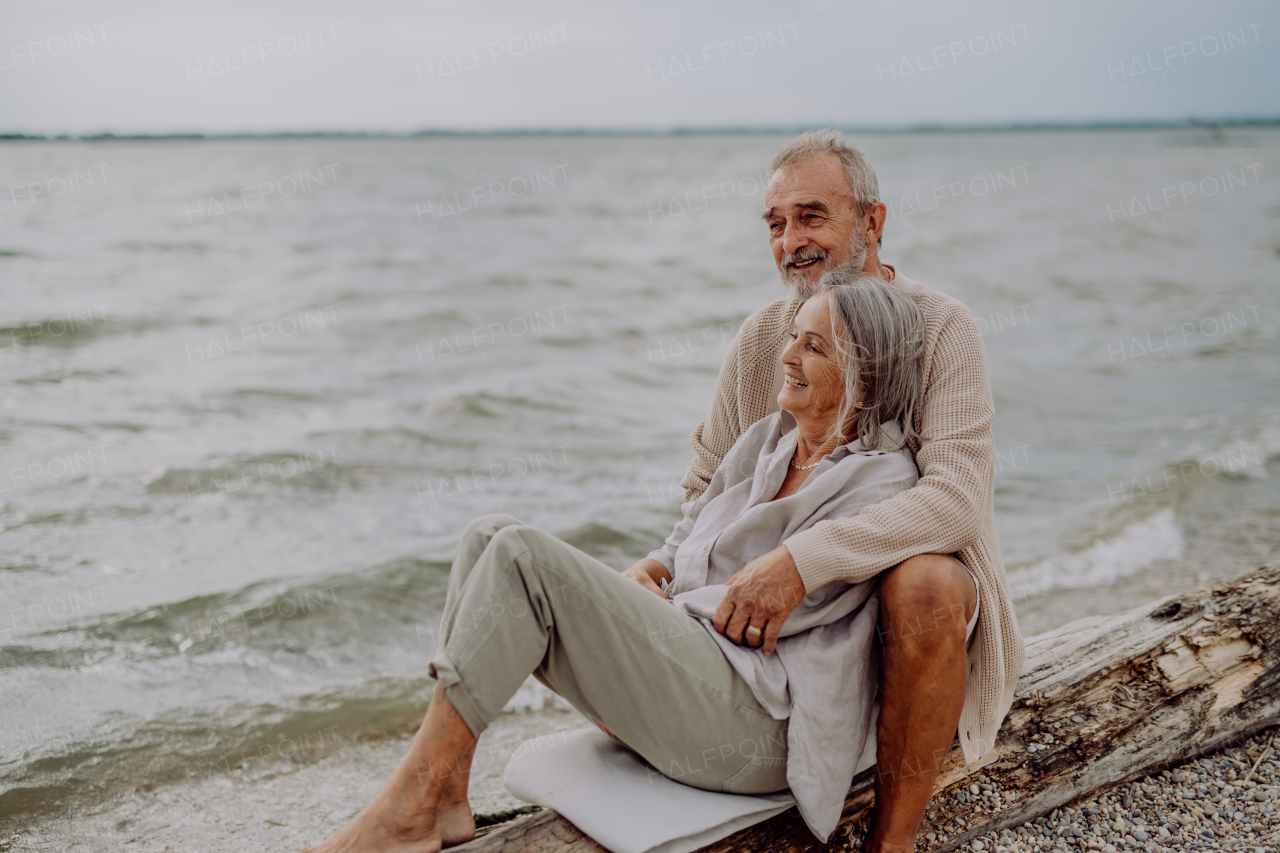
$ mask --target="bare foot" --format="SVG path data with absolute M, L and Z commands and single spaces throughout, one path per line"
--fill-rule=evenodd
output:
M 475 828 L 467 797 L 470 767 L 476 740 L 449 701 L 443 688 L 438 685 L 423 722 L 407 754 L 373 802 L 330 839 L 310 849 L 306 853 L 438 853 L 443 847 L 456 845 L 474 838 Z
M 873 811 L 869 826 L 861 848 L 864 853 L 914 853 L 916 847 L 914 839 L 897 843 L 892 842 L 884 838 L 885 834 L 880 829 L 877 813 Z
M 448 776 L 437 807 L 437 825 L 444 848 L 474 840 L 476 832 L 473 813 L 468 800 L 469 778 L 475 747 L 474 741 L 470 749 L 462 756 L 453 772 Z
M 444 847 L 449 847 L 467 842 L 475 838 L 476 830 L 473 814 L 465 793 L 460 800 L 442 800 L 437 809 L 436 818 L 439 835 Z
M 307 853 L 414 853 L 439 853 L 443 844 L 437 825 L 437 809 L 431 808 L 409 810 L 388 802 L 380 794 L 370 805 L 327 841 L 308 849 Z
M 463 756 L 463 761 L 448 768 L 439 765 L 433 774 L 414 772 L 402 765 L 372 803 L 329 840 L 310 849 L 309 853 L 431 853 L 472 840 L 475 836 L 475 825 L 467 794 L 473 745 Z

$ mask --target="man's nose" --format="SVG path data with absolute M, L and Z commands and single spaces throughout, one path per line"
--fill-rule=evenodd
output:
M 783 242 L 783 248 L 786 253 L 793 253 L 807 246 L 808 240 L 803 228 L 795 221 L 788 221 L 784 227 Z

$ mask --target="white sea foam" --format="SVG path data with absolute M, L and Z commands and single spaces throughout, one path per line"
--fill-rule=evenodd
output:
M 1008 577 L 1011 595 L 1017 600 L 1053 590 L 1102 587 L 1118 579 L 1133 575 L 1160 559 L 1180 559 L 1184 552 L 1185 543 L 1171 509 L 1164 509 L 1147 519 L 1130 525 L 1111 539 L 1099 539 L 1083 551 L 1051 557 L 1025 568 L 1011 571 Z
M 1222 413 L 1211 421 L 1204 419 L 1190 419 L 1183 424 L 1194 436 L 1185 448 L 1186 459 L 1179 463 L 1179 474 L 1189 470 L 1182 465 L 1194 464 L 1199 474 L 1209 476 L 1224 473 L 1251 479 L 1264 479 L 1268 477 L 1267 462 L 1280 454 L 1280 408 L 1262 406 L 1256 411 L 1246 414 Z
M 1202 476 L 1212 477 L 1223 473 L 1253 479 L 1267 479 L 1266 461 L 1278 451 L 1276 440 L 1280 436 L 1264 434 L 1262 440 L 1249 443 L 1239 441 L 1205 454 L 1196 454 L 1190 461 L 1179 464 L 1178 469 L 1185 482 L 1188 473 L 1196 473 Z

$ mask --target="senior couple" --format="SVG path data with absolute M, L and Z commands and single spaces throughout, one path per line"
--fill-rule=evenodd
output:
M 371 805 L 315 851 L 434 851 L 475 837 L 466 788 L 477 738 L 531 673 L 661 773 L 704 790 L 754 794 L 790 789 L 809 828 L 824 841 L 835 827 L 860 756 L 875 750 L 875 805 L 863 851 L 912 851 L 931 788 L 957 734 L 967 763 L 991 751 L 1023 664 L 1023 646 L 1008 594 L 993 519 L 993 408 L 981 335 L 964 305 L 903 276 L 877 257 L 886 217 L 874 173 L 863 155 L 834 131 L 814 131 L 783 146 L 771 164 L 764 216 L 776 265 L 792 293 L 748 317 L 725 360 L 707 419 L 691 434 L 695 457 L 685 476 L 683 517 L 663 546 L 621 574 L 546 533 L 504 515 L 479 518 L 464 531 L 452 569 L 439 648 L 429 667 L 438 685 L 410 750 Z

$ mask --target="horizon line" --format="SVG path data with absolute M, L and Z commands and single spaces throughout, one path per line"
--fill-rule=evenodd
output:
M 924 123 L 893 125 L 791 124 L 787 125 L 727 125 L 700 127 L 677 126 L 666 128 L 589 128 L 423 129 L 399 132 L 368 130 L 334 131 L 315 130 L 303 131 L 126 133 L 103 132 L 80 134 L 31 134 L 17 131 L 0 133 L 0 141 L 93 141 L 306 138 L 377 138 L 406 139 L 431 137 L 605 136 L 775 135 L 799 133 L 819 127 L 829 127 L 852 134 L 1004 132 L 1067 130 L 1123 130 L 1200 128 L 1219 133 L 1224 128 L 1280 126 L 1280 116 L 1210 120 L 1193 118 L 1179 119 L 1059 121 L 958 124 Z

